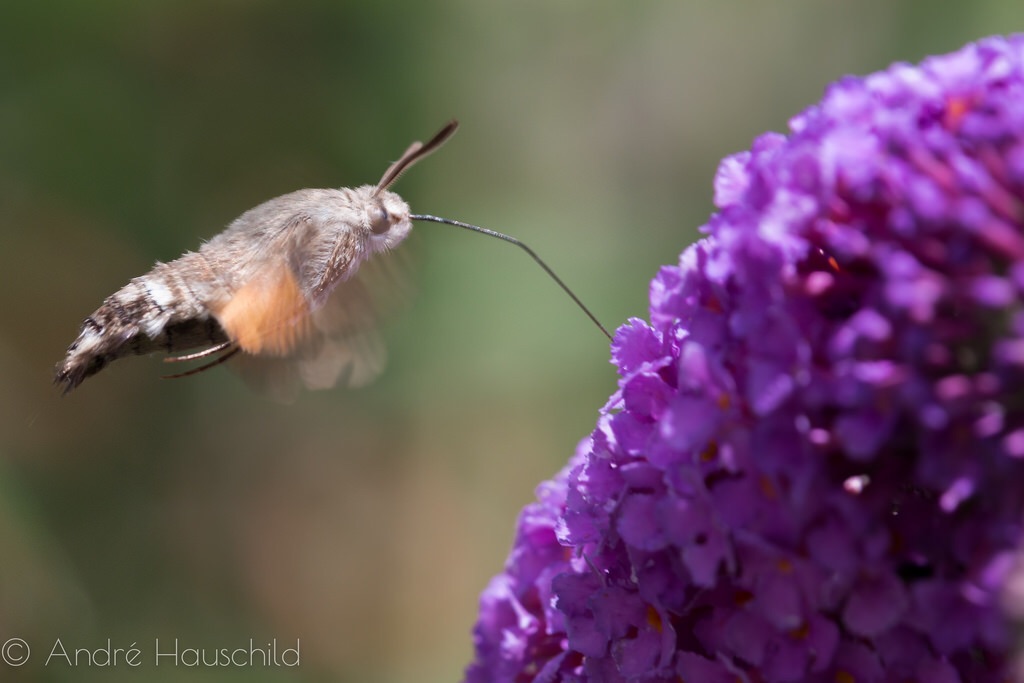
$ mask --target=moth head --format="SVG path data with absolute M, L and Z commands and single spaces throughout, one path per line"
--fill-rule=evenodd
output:
M 401 156 L 386 170 L 378 184 L 370 190 L 366 206 L 365 223 L 372 233 L 370 241 L 374 251 L 391 249 L 407 236 L 412 226 L 409 207 L 399 196 L 388 189 L 408 168 L 438 148 L 457 130 L 458 122 L 453 119 L 426 143 L 417 141 L 411 144 Z
M 372 187 L 372 192 L 366 203 L 364 223 L 368 228 L 370 233 L 369 241 L 374 252 L 395 248 L 410 232 L 412 225 L 409 206 L 396 193 Z

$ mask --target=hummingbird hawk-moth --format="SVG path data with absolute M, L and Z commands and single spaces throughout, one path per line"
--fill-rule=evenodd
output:
M 449 219 L 411 214 L 409 205 L 388 189 L 404 171 L 442 145 L 459 126 L 453 119 L 426 143 L 414 142 L 387 170 L 376 185 L 334 189 L 303 189 L 270 200 L 248 211 L 195 251 L 156 266 L 108 297 L 85 321 L 56 371 L 55 381 L 67 393 L 120 357 L 160 352 L 181 354 L 165 361 L 205 360 L 203 365 L 170 377 L 188 376 L 230 360 L 235 369 L 253 384 L 279 395 L 290 395 L 300 384 L 315 390 L 339 385 L 359 386 L 373 379 L 383 367 L 384 350 L 377 331 L 378 298 L 390 273 L 386 255 L 408 236 L 414 220 L 448 223 L 503 239 L 524 248 L 608 336 L 594 316 L 528 246 L 506 235 Z

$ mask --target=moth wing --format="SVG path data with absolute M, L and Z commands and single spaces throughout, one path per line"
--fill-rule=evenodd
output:
M 408 261 L 401 251 L 374 255 L 361 264 L 355 273 L 337 281 L 320 301 L 304 299 L 309 315 L 295 321 L 294 333 L 287 332 L 295 342 L 289 352 L 282 355 L 238 354 L 228 363 L 252 388 L 279 400 L 293 401 L 300 388 L 325 389 L 339 385 L 357 387 L 368 384 L 380 374 L 386 364 L 386 349 L 379 331 L 381 321 L 408 303 L 412 293 L 408 278 Z

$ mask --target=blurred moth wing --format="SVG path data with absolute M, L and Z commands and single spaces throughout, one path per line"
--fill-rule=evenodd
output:
M 251 282 L 251 296 L 245 292 L 217 317 L 233 337 L 241 351 L 227 362 L 253 389 L 283 401 L 293 400 L 299 388 L 328 389 L 337 385 L 360 387 L 372 382 L 385 367 L 386 349 L 379 331 L 380 321 L 406 303 L 411 296 L 406 261 L 400 253 L 384 252 L 373 256 L 343 275 L 325 292 L 318 291 L 322 280 L 306 281 L 297 286 L 288 281 L 288 275 L 280 276 L 270 271 L 265 280 Z
M 180 353 L 198 348 L 203 350 L 164 360 L 214 360 L 172 377 L 192 374 L 226 361 L 255 387 L 283 399 L 291 398 L 300 385 L 319 390 L 341 383 L 352 387 L 368 383 L 384 368 L 385 350 L 377 329 L 381 312 L 401 302 L 409 290 L 392 250 L 407 236 L 412 226 L 408 204 L 388 189 L 406 169 L 442 145 L 458 128 L 454 119 L 426 143 L 415 142 L 389 167 L 377 185 L 353 188 L 300 190 L 268 201 L 246 212 L 199 249 L 169 263 L 161 263 L 110 296 L 86 321 L 56 371 L 56 381 L 67 392 L 120 356 L 155 352 Z

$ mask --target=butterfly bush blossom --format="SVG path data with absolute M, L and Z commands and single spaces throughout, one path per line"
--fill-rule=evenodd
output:
M 664 266 L 650 285 L 650 320 L 631 319 L 617 331 L 611 352 L 621 378 L 594 431 L 559 477 L 540 486 L 537 502 L 524 509 L 506 568 L 482 595 L 469 681 L 872 682 L 943 683 L 1007 680 L 1013 641 L 1003 598 L 1022 539 L 1024 492 L 1024 37 L 987 39 L 916 66 L 900 64 L 865 78 L 846 78 L 830 87 L 822 101 L 791 120 L 789 135 L 767 134 L 721 164 L 715 183 L 716 212 L 704 227 L 705 238 L 683 252 L 677 266 Z

